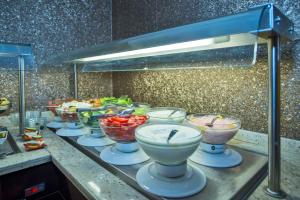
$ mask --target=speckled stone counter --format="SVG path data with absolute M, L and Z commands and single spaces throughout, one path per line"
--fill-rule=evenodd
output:
M 51 157 L 49 152 L 48 151 L 43 149 L 43 150 L 36 151 L 32 152 L 24 152 L 11 155 L 8 156 L 4 159 L 0 159 L 0 176 L 6 174 L 24 169 L 34 166 L 49 162 L 51 161 Z
M 48 146 L 44 149 L 30 152 L 25 152 L 24 148 L 20 139 L 15 133 L 16 129 L 10 129 L 11 132 L 22 152 L 17 154 L 11 155 L 0 161 L 0 175 L 9 173 L 41 164 L 52 161 L 71 182 L 89 199 L 135 199 L 142 200 L 146 198 L 115 176 L 106 170 L 69 144 L 53 133 L 49 132 L 45 132 L 44 135 L 45 141 Z
M 300 200 L 300 161 L 299 157 L 300 151 L 300 141 L 285 138 L 281 138 L 281 187 L 287 194 L 286 199 L 291 200 Z M 267 154 L 268 148 L 268 144 L 267 135 L 243 130 L 242 130 L 236 135 L 235 139 L 228 142 L 232 145 L 238 146 L 241 148 L 257 152 L 264 154 Z M 249 200 L 275 200 L 275 198 L 268 196 L 264 193 L 264 187 L 267 186 L 267 177 L 265 179 L 250 197 Z

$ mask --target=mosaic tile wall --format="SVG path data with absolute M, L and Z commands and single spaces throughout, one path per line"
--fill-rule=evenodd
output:
M 38 71 L 29 71 L 26 76 L 27 110 L 41 108 L 46 104 L 48 98 L 59 97 L 68 97 L 73 96 L 74 86 L 73 75 L 71 66 L 65 66 L 54 68 L 51 66 L 41 68 L 39 64 L 42 61 L 56 54 L 69 51 L 78 48 L 96 44 L 111 40 L 111 0 L 105 0 L 100 1 L 96 0 L 66 0 L 62 1 L 58 0 L 51 1 L 41 0 L 26 0 L 22 1 L 14 0 L 2 0 L 0 4 L 0 42 L 25 43 L 32 44 Z M 79 73 L 78 77 L 79 83 L 79 97 L 86 98 L 105 95 L 111 95 L 112 90 L 111 79 L 111 73 L 101 73 L 85 74 Z M 13 101 L 13 110 L 16 110 L 18 98 L 18 72 L 9 70 L 18 68 L 4 65 L 3 58 L 0 62 L 0 96 L 6 96 Z
M 129 94 L 137 101 L 148 102 L 155 106 L 176 106 L 185 108 L 189 112 L 200 112 L 205 113 L 217 112 L 238 116 L 242 121 L 242 128 L 249 130 L 267 133 L 268 77 L 267 59 L 261 55 L 253 68 L 225 69 L 204 69 L 144 72 L 123 72 L 113 73 L 113 95 Z M 123 0 L 113 0 L 113 39 L 119 39 L 176 26 L 236 13 L 245 10 L 249 7 L 271 1 L 253 1 L 241 0 L 235 1 L 213 0 L 133 0 L 129 1 Z M 282 75 L 281 85 L 282 89 L 282 136 L 300 140 L 300 42 L 283 46 Z M 300 34 L 300 0 L 280 0 L 273 2 L 296 24 L 296 31 Z

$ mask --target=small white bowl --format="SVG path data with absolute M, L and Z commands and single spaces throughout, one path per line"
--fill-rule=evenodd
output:
M 154 107 L 156 108 L 151 108 L 147 114 L 149 117 L 149 122 L 152 123 L 182 123 L 184 120 L 186 116 L 186 110 L 182 109 L 183 108 L 167 107 Z

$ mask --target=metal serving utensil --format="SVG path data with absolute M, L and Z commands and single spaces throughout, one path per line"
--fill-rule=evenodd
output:
M 179 110 L 174 110 L 168 115 L 168 119 L 169 118 Z
M 213 127 L 215 121 L 220 118 L 219 114 L 218 116 L 214 117 L 210 123 L 206 123 L 205 125 L 209 127 Z
M 167 139 L 167 143 L 169 143 L 170 139 L 179 131 L 175 129 L 173 129 L 170 133 Z

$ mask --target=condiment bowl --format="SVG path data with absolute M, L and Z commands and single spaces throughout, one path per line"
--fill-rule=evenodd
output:
M 224 144 L 226 143 L 233 138 L 238 131 L 241 126 L 241 124 L 240 120 L 236 118 L 231 116 L 212 114 L 192 114 L 187 116 L 187 122 L 197 127 L 201 130 L 203 136 L 202 138 L 202 142 L 210 144 Z
M 148 117 L 144 115 L 140 116 L 134 115 L 127 115 L 123 116 L 115 116 L 99 119 L 100 126 L 107 136 L 111 139 L 119 143 L 131 143 L 136 141 L 135 136 L 135 129 L 139 126 L 145 123 L 148 119 Z

